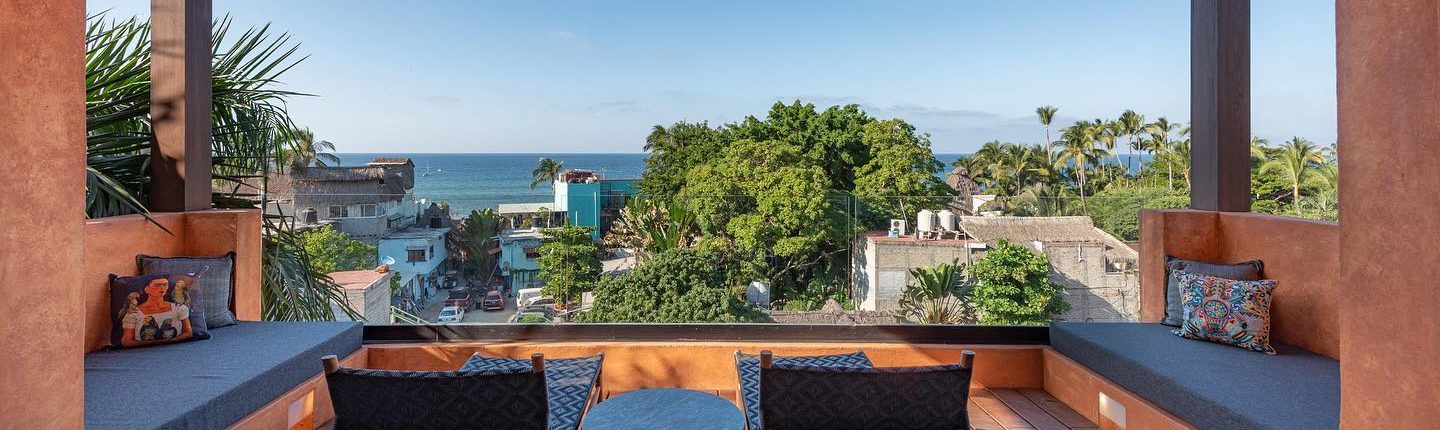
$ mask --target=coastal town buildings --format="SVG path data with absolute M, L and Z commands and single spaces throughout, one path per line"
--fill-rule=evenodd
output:
M 328 166 L 324 167 L 294 166 L 269 174 L 268 183 L 270 204 L 267 208 L 268 213 L 294 216 L 298 230 L 330 226 L 354 238 L 378 246 L 377 261 L 390 266 L 400 284 L 400 290 L 394 291 L 393 303 L 405 307 L 419 303 L 436 293 L 442 282 L 441 276 L 447 256 L 444 243 L 453 223 L 446 207 L 414 196 L 415 167 L 410 158 L 376 157 L 363 166 Z
M 614 219 L 619 218 L 621 210 L 636 193 L 636 179 L 606 179 L 594 171 L 581 169 L 574 169 L 561 172 L 552 184 L 554 199 L 549 202 L 506 204 L 499 205 L 499 213 L 508 219 L 512 228 L 525 227 L 523 221 L 530 220 L 530 226 L 543 226 L 542 222 L 548 221 L 554 226 L 565 224 L 592 228 L 592 238 L 598 242 L 609 229 Z M 546 219 L 547 213 L 552 218 Z
M 897 310 L 899 299 L 909 281 L 909 269 L 954 262 L 969 263 L 980 258 L 1001 239 L 1029 248 L 1050 258 L 1050 280 L 1065 287 L 1065 300 L 1071 306 L 1069 311 L 1055 318 L 1059 321 L 1133 321 L 1138 317 L 1139 295 L 1138 273 L 1135 269 L 1138 253 L 1117 238 L 1095 227 L 1089 217 L 963 217 L 959 218 L 960 236 L 921 241 L 913 235 L 890 238 L 886 232 L 867 233 L 857 239 L 853 276 L 856 309 L 868 311 Z

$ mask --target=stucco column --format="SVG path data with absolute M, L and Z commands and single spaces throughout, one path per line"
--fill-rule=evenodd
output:
M 1337 45 L 1340 178 L 1340 247 L 1342 428 L 1433 428 L 1440 419 L 1440 322 L 1440 249 L 1434 242 L 1440 229 L 1440 111 L 1440 2 L 1429 0 L 1337 0 Z
M 85 324 L 82 272 L 85 170 L 85 77 L 84 54 L 85 1 L 81 0 L 24 1 L 0 0 L 0 148 L 5 148 L 6 162 L 0 175 L 0 253 L 0 357 L 0 428 L 39 428 L 78 429 L 83 427 L 83 363 Z

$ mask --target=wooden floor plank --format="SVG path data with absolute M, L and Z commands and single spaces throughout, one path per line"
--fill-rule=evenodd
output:
M 1070 408 L 1048 393 L 1040 389 L 1022 389 L 1019 391 L 1059 421 L 1072 429 L 1091 429 L 1098 428 L 1097 424 L 1091 422 L 1082 415 Z
M 1034 430 L 1031 424 L 1009 407 L 989 390 L 977 387 L 971 389 L 971 400 L 979 406 L 1007 430 Z
M 973 430 L 1005 430 L 1004 426 L 982 408 L 972 399 L 968 403 L 968 411 L 970 423 Z
M 992 393 L 1037 430 L 1069 430 L 1069 428 L 1017 390 L 1013 389 L 991 389 Z

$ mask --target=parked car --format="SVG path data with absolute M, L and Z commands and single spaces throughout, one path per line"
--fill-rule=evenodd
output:
M 541 288 L 528 288 L 524 289 L 516 290 L 516 303 L 520 306 L 525 306 L 536 300 L 542 298 L 541 294 L 542 290 Z
M 483 311 L 500 310 L 505 310 L 505 302 L 503 297 L 499 291 L 490 291 L 481 299 Z
M 462 321 L 465 311 L 463 307 L 455 306 L 446 306 L 441 311 L 438 318 L 438 322 L 443 323 L 457 323 Z
M 519 311 L 514 314 L 509 320 L 509 323 L 516 324 L 536 324 L 538 323 L 549 324 L 554 322 L 554 318 L 552 315 L 545 312 Z
M 467 289 L 458 289 L 450 291 L 448 298 L 444 301 L 444 306 L 452 306 L 464 309 L 473 309 L 479 306 L 472 292 Z

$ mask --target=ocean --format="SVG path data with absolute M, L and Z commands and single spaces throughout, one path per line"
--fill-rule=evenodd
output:
M 530 190 L 531 173 L 542 156 L 562 161 L 566 168 L 593 170 L 608 179 L 639 178 L 644 170 L 646 153 L 619 154 L 486 154 L 480 153 L 446 154 L 427 153 L 415 154 L 393 153 L 340 153 L 341 164 L 347 166 L 363 165 L 376 157 L 410 157 L 416 166 L 416 183 L 413 194 L 418 198 L 446 202 L 451 206 L 451 216 L 461 217 L 475 209 L 494 208 L 501 203 L 527 203 L 553 201 L 553 194 L 547 183 Z M 936 154 L 937 158 L 947 166 L 941 174 L 948 172 L 951 163 L 965 154 Z

